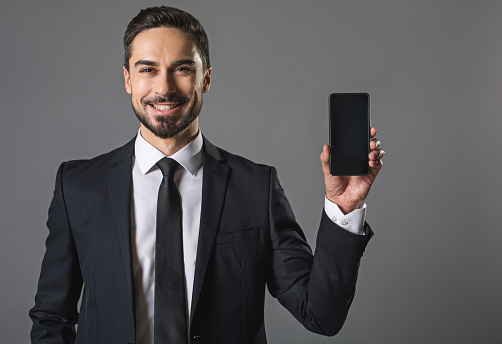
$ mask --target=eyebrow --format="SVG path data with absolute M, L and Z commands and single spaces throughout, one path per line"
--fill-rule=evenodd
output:
M 142 59 L 143 60 L 138 60 L 134 65 L 136 68 L 139 65 L 154 66 L 158 66 L 158 63 L 154 62 L 154 61 Z
M 176 61 L 171 64 L 173 65 L 171 66 L 176 67 L 187 64 L 189 65 L 196 66 L 196 62 L 190 59 L 182 59 L 177 61 Z
M 151 60 L 143 59 L 135 62 L 134 66 L 136 67 L 140 65 L 156 67 L 160 65 L 158 63 Z M 171 66 L 176 67 L 187 64 L 189 65 L 196 66 L 196 62 L 190 59 L 182 59 L 174 62 L 173 62 Z

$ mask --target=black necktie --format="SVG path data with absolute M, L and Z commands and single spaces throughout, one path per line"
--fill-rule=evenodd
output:
M 157 212 L 156 244 L 155 259 L 155 288 L 154 311 L 154 344 L 188 344 L 187 323 L 187 317 L 183 253 L 181 205 L 179 193 L 174 181 L 174 173 L 179 165 L 174 159 L 164 158 L 157 163 L 163 175 L 163 179 L 159 189 Z

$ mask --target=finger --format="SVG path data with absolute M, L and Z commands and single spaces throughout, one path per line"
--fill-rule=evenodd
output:
M 382 149 L 379 149 L 379 154 L 378 159 L 380 159 L 384 157 L 385 153 L 386 152 Z
M 372 138 L 376 135 L 377 131 L 378 130 L 374 127 L 370 127 L 370 137 Z
M 370 149 L 373 150 L 378 149 L 381 143 L 376 137 L 373 137 L 370 142 Z
M 370 160 L 374 161 L 380 159 L 385 155 L 385 151 L 381 149 L 373 149 L 368 156 Z
M 371 170 L 372 174 L 376 175 L 382 167 L 383 165 L 383 160 L 379 159 L 377 160 L 373 160 L 369 161 L 369 165 L 371 168 Z

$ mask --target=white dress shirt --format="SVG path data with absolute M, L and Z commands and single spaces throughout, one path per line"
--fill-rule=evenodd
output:
M 163 176 L 156 163 L 166 156 L 145 140 L 138 132 L 135 144 L 135 154 L 132 175 L 132 185 L 131 230 L 132 260 L 135 295 L 136 321 L 136 344 L 153 344 L 154 295 L 155 289 L 155 259 L 156 221 L 158 192 Z M 182 210 L 183 249 L 188 311 L 190 315 L 193 284 L 199 229 L 202 194 L 202 150 L 203 140 L 200 131 L 196 138 L 186 146 L 170 157 L 180 164 L 174 176 L 174 180 L 180 194 Z
M 154 304 L 155 282 L 155 258 L 156 220 L 158 192 L 163 176 L 156 163 L 166 156 L 163 153 L 146 141 L 138 130 L 135 146 L 132 174 L 131 234 L 131 243 L 136 315 L 136 344 L 153 344 Z M 200 132 L 193 141 L 170 157 L 180 164 L 175 174 L 174 179 L 180 193 L 182 209 L 183 250 L 186 284 L 188 315 L 190 313 L 199 231 L 202 196 L 203 165 L 203 140 Z M 335 204 L 325 198 L 325 211 L 329 218 L 343 228 L 355 234 L 364 235 L 364 227 L 366 205 L 348 214 L 344 215 Z

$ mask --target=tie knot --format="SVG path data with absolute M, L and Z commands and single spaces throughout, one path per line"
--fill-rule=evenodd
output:
M 157 162 L 156 166 L 157 165 L 161 171 L 164 177 L 165 176 L 169 176 L 173 177 L 176 170 L 179 165 L 179 163 L 173 159 L 172 158 L 164 157 L 164 158 Z

